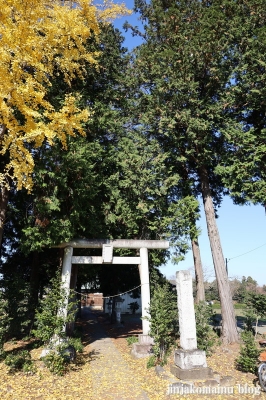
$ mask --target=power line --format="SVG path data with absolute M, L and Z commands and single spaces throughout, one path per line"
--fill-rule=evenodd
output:
M 264 244 L 249 251 L 241 254 L 237 256 L 233 257 L 227 260 L 229 261 L 231 260 L 242 256 L 256 250 L 266 245 L 266 243 L 264 243 Z

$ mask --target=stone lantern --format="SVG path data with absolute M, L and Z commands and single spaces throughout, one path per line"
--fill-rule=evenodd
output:
M 116 319 L 119 324 L 121 323 L 121 316 L 122 302 L 125 300 L 120 297 L 122 296 L 118 296 L 116 297 L 115 298 L 115 307 L 116 315 Z

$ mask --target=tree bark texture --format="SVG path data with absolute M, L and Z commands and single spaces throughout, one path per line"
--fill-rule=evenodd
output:
M 238 335 L 234 309 L 229 282 L 228 278 L 220 240 L 219 233 L 216 222 L 214 208 L 211 193 L 207 170 L 202 166 L 199 171 L 205 213 L 208 233 L 217 282 L 221 305 L 222 325 L 222 337 L 223 343 L 228 344 L 238 342 Z
M 205 297 L 204 280 L 200 252 L 199 243 L 198 245 L 198 240 L 194 239 L 191 239 L 192 248 L 194 263 L 195 272 L 196 286 L 196 303 L 198 303 L 201 301 L 205 301 Z

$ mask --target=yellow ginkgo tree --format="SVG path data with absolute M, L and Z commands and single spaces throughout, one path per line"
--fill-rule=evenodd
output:
M 71 94 L 71 82 L 74 77 L 84 77 L 85 63 L 91 64 L 93 69 L 97 64 L 97 53 L 86 51 L 86 42 L 92 36 L 97 37 L 99 33 L 99 22 L 108 22 L 119 14 L 124 15 L 127 11 L 123 4 L 119 5 L 104 2 L 101 6 L 95 6 L 89 0 L 70 1 L 36 0 L 0 0 L 0 190 L 0 232 L 3 228 L 4 218 L 8 192 L 11 181 L 18 191 L 25 187 L 29 192 L 33 186 L 32 174 L 34 167 L 32 148 L 41 146 L 45 142 L 52 144 L 56 137 L 65 147 L 67 135 L 82 134 L 82 125 L 90 116 L 90 109 L 78 109 L 77 104 L 77 95 Z M 58 75 L 69 84 L 69 91 L 63 96 L 64 100 L 60 107 L 55 108 L 47 96 L 47 92 L 53 81 Z

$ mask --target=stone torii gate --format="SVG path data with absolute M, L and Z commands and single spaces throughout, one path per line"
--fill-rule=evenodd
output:
M 147 310 L 149 308 L 150 298 L 149 268 L 148 261 L 148 249 L 165 249 L 169 248 L 169 242 L 164 240 L 133 240 L 119 239 L 115 240 L 103 239 L 96 239 L 88 240 L 78 239 L 69 242 L 61 244 L 55 247 L 64 248 L 64 254 L 62 272 L 62 285 L 66 290 L 68 292 L 70 288 L 74 288 L 76 284 L 77 270 L 72 269 L 72 264 L 123 264 L 127 265 L 131 264 L 138 265 L 139 269 L 141 286 L 142 314 L 142 318 L 148 315 Z M 102 248 L 102 256 L 73 256 L 73 248 Z M 113 248 L 128 249 L 135 249 L 139 250 L 139 257 L 113 257 Z M 149 321 L 145 319 L 142 319 L 143 336 L 149 335 L 150 327 Z M 67 312 L 67 305 L 64 311 L 65 315 Z

